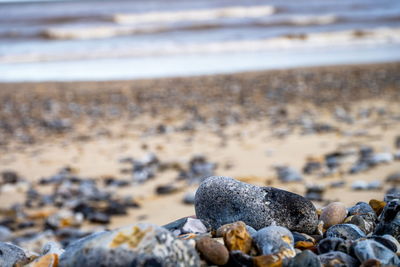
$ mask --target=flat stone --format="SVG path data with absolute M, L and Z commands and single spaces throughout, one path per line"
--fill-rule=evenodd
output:
M 277 226 L 269 226 L 259 230 L 256 235 L 254 241 L 262 255 L 278 254 L 284 257 L 294 257 L 296 253 L 295 254 L 294 247 L 294 239 L 292 233 L 287 229 L 283 227 Z
M 335 202 L 331 203 L 323 209 L 320 219 L 324 222 L 324 228 L 326 229 L 333 225 L 339 224 L 343 222 L 346 217 L 347 213 L 347 211 L 346 207 L 343 203 L 339 202 Z
M 256 229 L 261 229 L 274 223 L 277 225 L 285 227 L 292 231 L 296 231 L 311 234 L 315 232 L 318 224 L 318 218 L 315 207 L 310 201 L 299 195 L 286 191 L 270 187 L 260 187 L 241 182 L 228 177 L 214 176 L 207 179 L 201 184 L 196 193 L 195 205 L 196 217 L 209 223 L 213 229 L 218 229 L 222 225 L 238 221 L 242 221 L 246 224 Z
M 110 231 L 105 231 L 90 235 L 71 244 L 66 248 L 64 253 L 60 256 L 60 267 L 79 266 L 179 266 L 199 266 L 199 260 L 198 255 L 193 246 L 189 245 L 185 240 L 176 239 L 169 231 L 164 228 L 150 224 L 141 223 Z
M 196 248 L 207 261 L 213 264 L 219 265 L 223 265 L 227 263 L 229 259 L 229 252 L 226 247 L 217 241 L 209 237 L 203 237 L 196 241 Z
M 382 264 L 387 265 L 400 266 L 400 261 L 397 255 L 392 251 L 383 245 L 373 240 L 362 240 L 355 243 L 354 248 L 354 253 L 360 262 L 364 262 L 369 259 L 378 259 Z
M 0 242 L 0 266 L 2 267 L 6 267 L 23 266 L 23 265 L 28 263 L 28 258 L 25 253 L 23 249 L 17 246 L 7 243 Z
M 331 227 L 326 231 L 326 236 L 329 237 L 337 237 L 342 238 L 345 240 L 355 240 L 362 237 L 365 237 L 365 234 L 360 228 L 353 224 L 339 224 Z

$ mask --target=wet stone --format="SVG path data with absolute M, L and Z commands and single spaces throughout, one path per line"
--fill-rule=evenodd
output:
M 314 205 L 308 200 L 296 194 L 271 187 L 260 187 L 240 182 L 231 178 L 214 176 L 207 179 L 202 183 L 196 193 L 195 208 L 197 217 L 209 223 L 214 230 L 225 224 L 238 221 L 242 221 L 257 230 L 270 225 L 274 222 L 279 226 L 283 226 L 293 231 L 302 232 L 312 234 L 316 230 L 318 223 L 318 217 Z
M 319 254 L 322 254 L 327 253 L 333 251 L 339 251 L 345 253 L 347 253 L 348 247 L 345 240 L 341 238 L 335 237 L 327 237 L 329 238 L 322 239 L 318 244 L 318 250 Z
M 355 240 L 357 239 L 365 236 L 365 234 L 360 228 L 353 224 L 339 224 L 331 227 L 326 231 L 326 236 L 329 237 L 337 237 L 342 238 L 345 240 Z
M 287 229 L 283 227 L 277 226 L 270 226 L 259 230 L 256 235 L 254 241 L 262 255 L 277 254 L 281 255 L 284 257 L 295 257 L 294 244 L 294 239 L 292 233 Z
M 309 250 L 304 250 L 304 251 L 296 255 L 294 258 L 290 259 L 286 266 L 287 267 L 296 267 L 300 266 L 317 267 L 322 267 L 322 266 L 321 262 L 318 256 L 311 251 Z
M 27 263 L 28 263 L 28 259 L 23 249 L 17 246 L 7 243 L 0 242 L 0 266 L 5 267 L 22 266 Z
M 362 240 L 356 242 L 354 246 L 354 254 L 356 255 L 360 262 L 364 262 L 369 259 L 378 259 L 382 264 L 387 265 L 400 266 L 400 261 L 397 255 L 392 251 L 383 245 L 373 240 Z
M 225 246 L 217 241 L 209 237 L 204 237 L 196 241 L 196 248 L 207 261 L 213 264 L 219 265 L 223 265 L 227 263 L 229 258 L 229 253 Z
M 334 252 L 325 253 L 318 256 L 323 266 L 339 266 L 354 267 L 359 266 L 359 261 L 354 258 L 342 252 L 338 251 L 334 251 Z
M 339 224 L 343 222 L 346 217 L 347 213 L 347 210 L 344 204 L 339 202 L 333 202 L 323 209 L 320 219 L 324 222 L 324 228 L 326 229 L 333 225 Z
M 139 223 L 139 224 L 128 226 L 112 231 L 105 231 L 94 234 L 70 244 L 60 258 L 60 266 L 64 267 L 73 266 L 183 266 L 199 266 L 199 260 L 198 255 L 194 248 L 186 243 L 186 241 L 177 239 L 168 231 L 164 228 L 149 224 Z

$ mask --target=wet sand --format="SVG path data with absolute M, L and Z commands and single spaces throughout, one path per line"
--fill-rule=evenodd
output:
M 214 174 L 228 176 L 251 183 L 278 187 L 304 195 L 308 184 L 326 186 L 322 202 L 314 202 L 318 208 L 331 201 L 343 201 L 347 206 L 374 198 L 380 200 L 392 185 L 384 182 L 388 174 L 400 170 L 400 160 L 393 160 L 356 174 L 349 174 L 348 169 L 356 160 L 360 146 L 370 146 L 377 152 L 397 152 L 394 141 L 400 134 L 400 63 L 371 65 L 325 67 L 198 77 L 131 81 L 96 82 L 0 84 L 0 122 L 0 171 L 13 170 L 32 183 L 38 191 L 45 192 L 50 189 L 36 184 L 41 178 L 53 175 L 61 168 L 69 165 L 79 177 L 100 179 L 109 176 L 127 180 L 132 180 L 132 174 L 120 172 L 127 166 L 118 160 L 128 157 L 139 159 L 152 152 L 163 162 L 174 162 L 185 166 L 194 155 L 202 154 L 211 162 L 218 164 Z M 161 225 L 181 217 L 195 214 L 193 205 L 182 204 L 184 193 L 196 190 L 197 184 L 188 185 L 186 181 L 176 181 L 177 171 L 168 170 L 143 183 L 121 188 L 105 188 L 118 196 L 132 195 L 142 207 L 130 210 L 128 216 L 114 216 L 109 227 L 113 228 L 140 221 L 147 221 Z M 338 172 L 321 178 L 319 174 L 303 175 L 303 182 L 283 183 L 277 179 L 274 165 L 290 166 L 300 172 L 309 158 L 323 159 L 326 153 L 345 151 L 349 153 Z M 0 208 L 5 209 L 24 198 L 27 188 L 10 188 L 0 193 Z M 382 189 L 354 191 L 351 186 L 357 180 L 382 182 Z M 180 190 L 166 195 L 156 195 L 155 187 L 175 183 Z M 344 187 L 331 188 L 329 184 L 338 181 L 345 181 Z

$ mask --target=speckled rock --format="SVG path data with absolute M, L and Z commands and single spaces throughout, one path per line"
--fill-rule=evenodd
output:
M 327 237 L 329 238 L 322 239 L 318 244 L 318 250 L 319 254 L 322 254 L 327 253 L 333 251 L 340 251 L 346 253 L 347 253 L 348 246 L 347 245 L 345 240 L 341 238 L 335 237 Z
M 330 227 L 326 232 L 326 236 L 329 237 L 337 237 L 341 238 L 345 240 L 355 240 L 357 239 L 365 236 L 365 233 L 361 230 L 356 225 L 352 224 L 340 224 Z
M 225 245 L 229 250 L 230 251 L 239 250 L 245 253 L 249 253 L 251 249 L 252 245 L 252 238 L 248 232 L 246 228 L 244 223 L 240 222 L 239 223 L 233 224 L 224 232 L 223 236 Z
M 334 251 L 334 252 L 325 253 L 318 256 L 323 266 L 339 266 L 354 267 L 359 266 L 359 261 L 354 258 L 342 252 L 338 251 Z
M 333 225 L 339 224 L 343 222 L 346 217 L 347 213 L 347 211 L 346 207 L 343 203 L 339 202 L 335 202 L 331 203 L 323 209 L 320 219 L 324 222 L 324 228 L 326 229 Z
M 284 257 L 295 257 L 294 244 L 294 239 L 292 233 L 287 229 L 283 227 L 277 226 L 270 226 L 259 230 L 256 235 L 254 240 L 256 245 L 261 253 L 261 254 L 265 255 L 274 254 L 278 254 Z
M 218 265 L 223 265 L 227 263 L 229 259 L 229 252 L 225 246 L 217 241 L 209 237 L 203 237 L 196 241 L 196 248 L 206 260 L 210 263 Z
M 354 253 L 360 262 L 364 262 L 369 259 L 378 259 L 382 264 L 387 265 L 400 266 L 400 261 L 397 255 L 392 251 L 383 245 L 373 240 L 362 240 L 356 242 L 354 246 Z
M 29 261 L 23 249 L 17 246 L 7 243 L 0 242 L 0 266 L 3 267 L 23 266 L 25 264 Z
M 310 250 L 306 250 L 296 255 L 294 258 L 290 259 L 286 266 L 287 267 L 296 267 L 301 266 L 314 267 L 318 267 L 322 266 L 319 257 L 311 251 Z
M 369 202 L 369 204 L 375 212 L 378 217 L 382 212 L 386 204 L 386 202 L 374 199 L 371 199 Z
M 199 266 L 199 260 L 198 255 L 194 248 L 186 243 L 186 241 L 177 239 L 166 229 L 152 224 L 139 223 L 135 225 L 125 227 L 111 231 L 100 232 L 79 240 L 69 245 L 60 258 L 60 267 L 79 266 L 147 266 L 153 265 L 162 266 Z
M 196 216 L 200 219 L 207 221 L 215 230 L 222 225 L 238 221 L 242 221 L 257 230 L 275 223 L 276 225 L 283 226 L 293 231 L 308 233 L 312 234 L 316 230 L 318 223 L 318 219 L 315 207 L 311 202 L 303 197 L 293 193 L 271 187 L 260 187 L 240 182 L 229 177 L 213 176 L 205 180 L 198 189 L 196 195 L 195 204 Z

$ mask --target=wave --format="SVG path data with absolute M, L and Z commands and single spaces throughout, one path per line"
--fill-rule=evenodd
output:
M 84 49 L 66 54 L 61 53 L 35 54 L 26 54 L 6 55 L 0 56 L 0 63 L 11 63 L 57 61 L 79 60 L 113 58 L 174 56 L 181 55 L 223 53 L 269 51 L 280 51 L 284 49 L 303 49 L 324 48 L 344 46 L 371 45 L 388 44 L 386 43 L 400 44 L 400 28 L 378 28 L 369 30 L 354 30 L 305 34 L 293 34 L 272 38 L 257 40 L 250 40 L 213 42 L 198 44 L 194 43 L 188 44 L 167 43 L 160 45 L 150 45 L 138 47 L 133 47 L 128 44 L 124 47 L 114 48 L 116 47 L 102 48 L 98 50 L 88 49 Z
M 194 10 L 175 11 L 167 12 L 151 12 L 147 13 L 125 14 L 116 14 L 113 18 L 114 22 L 121 24 L 130 24 L 153 23 L 171 22 L 212 20 L 222 18 L 255 18 L 267 16 L 274 14 L 276 11 L 275 7 L 267 5 L 265 6 L 239 6 L 219 8 L 212 9 Z

